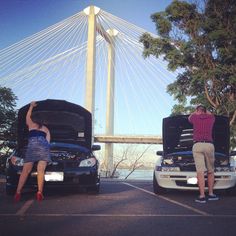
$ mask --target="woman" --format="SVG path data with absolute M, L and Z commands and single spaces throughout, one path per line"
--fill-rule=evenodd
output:
M 43 198 L 43 191 L 44 179 L 45 169 L 49 161 L 51 161 L 50 156 L 50 151 L 49 147 L 50 139 L 50 133 L 47 127 L 42 124 L 43 123 L 37 122 L 32 120 L 32 112 L 33 108 L 37 106 L 36 102 L 31 102 L 29 109 L 26 116 L 26 123 L 28 127 L 29 131 L 29 135 L 28 144 L 25 156 L 23 168 L 22 172 L 20 176 L 15 196 L 14 197 L 15 202 L 19 201 L 21 197 L 21 191 L 27 179 L 27 178 L 33 167 L 34 162 L 38 162 L 37 165 L 37 178 L 38 190 L 36 195 L 36 199 L 40 202 Z

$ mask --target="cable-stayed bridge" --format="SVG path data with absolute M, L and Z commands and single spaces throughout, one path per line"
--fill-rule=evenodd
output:
M 106 143 L 105 154 L 108 169 L 111 170 L 113 165 L 112 161 L 113 143 L 161 143 L 161 137 L 157 135 L 161 132 L 162 117 L 168 115 L 172 105 L 166 93 L 166 86 L 174 80 L 176 75 L 167 70 L 167 64 L 164 60 L 151 57 L 144 59 L 142 55 L 143 48 L 139 40 L 140 36 L 146 31 L 97 7 L 91 6 L 68 18 L 0 51 L 0 86 L 10 87 L 19 99 L 18 106 L 24 105 L 32 100 L 43 100 L 49 98 L 62 99 L 79 104 L 91 111 L 93 115 L 94 133 L 95 141 Z

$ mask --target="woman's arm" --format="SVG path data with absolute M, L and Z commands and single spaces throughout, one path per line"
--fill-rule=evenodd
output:
M 51 137 L 49 129 L 45 126 L 43 126 L 43 129 L 46 133 L 46 138 L 49 143 L 50 143 L 50 141 Z
M 51 135 L 50 136 L 50 131 L 48 129 L 47 132 L 46 138 L 49 143 L 50 143 Z
M 33 108 L 37 106 L 36 102 L 32 102 L 31 101 L 30 106 L 26 115 L 26 123 L 29 128 L 33 126 L 35 124 L 32 120 L 31 117 Z

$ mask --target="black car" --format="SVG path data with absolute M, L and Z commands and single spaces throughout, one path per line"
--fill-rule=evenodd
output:
M 35 120 L 39 119 L 44 121 L 45 125 L 49 128 L 51 135 L 50 149 L 52 162 L 47 165 L 45 175 L 45 188 L 52 186 L 70 186 L 83 187 L 90 191 L 99 192 L 100 183 L 99 168 L 99 162 L 92 151 L 101 149 L 99 145 L 92 145 L 92 118 L 91 113 L 81 106 L 62 100 L 45 100 L 39 101 L 33 111 L 32 116 Z M 21 171 L 23 166 L 25 153 L 28 139 L 28 130 L 25 119 L 29 106 L 29 104 L 19 109 L 18 113 L 17 136 L 17 145 L 12 155 L 7 159 L 6 168 L 6 193 L 11 195 L 15 193 Z M 37 178 L 36 163 L 26 182 L 25 187 L 33 187 L 37 186 Z

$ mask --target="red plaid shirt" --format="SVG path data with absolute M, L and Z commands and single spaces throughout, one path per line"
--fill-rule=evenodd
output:
M 212 130 L 215 120 L 215 116 L 212 114 L 205 114 L 207 113 L 201 114 L 194 114 L 194 113 L 189 116 L 189 122 L 193 124 L 193 141 L 208 141 L 212 142 L 213 141 L 212 136 Z

